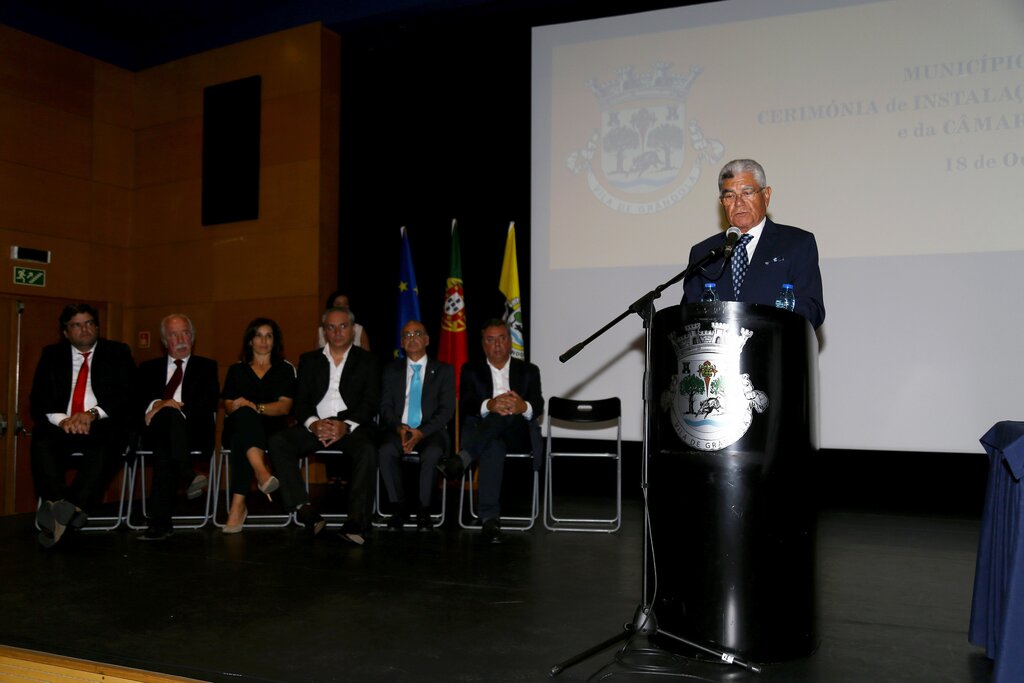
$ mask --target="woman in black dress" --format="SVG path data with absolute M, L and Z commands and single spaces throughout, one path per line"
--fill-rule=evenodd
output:
M 228 369 L 222 394 L 226 414 L 223 436 L 223 443 L 230 448 L 230 488 L 232 495 L 229 513 L 223 532 L 229 534 L 241 532 L 247 514 L 246 495 L 254 474 L 259 490 L 268 496 L 279 487 L 279 482 L 268 470 L 265 461 L 266 444 L 270 435 L 287 426 L 287 417 L 292 407 L 296 384 L 295 368 L 282 357 L 283 340 L 278 324 L 269 318 L 256 318 L 247 325 L 239 361 Z

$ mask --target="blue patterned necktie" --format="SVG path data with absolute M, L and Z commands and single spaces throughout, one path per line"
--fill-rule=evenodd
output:
M 732 279 L 735 299 L 738 301 L 740 296 L 740 289 L 748 267 L 747 244 L 754 238 L 750 235 L 746 234 L 741 237 L 734 250 L 731 259 Z
M 413 374 L 410 383 L 408 401 L 408 426 L 412 428 L 418 427 L 422 419 L 421 400 L 422 389 L 421 366 L 413 363 L 411 367 Z

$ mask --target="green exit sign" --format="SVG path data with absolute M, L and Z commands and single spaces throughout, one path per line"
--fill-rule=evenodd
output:
M 42 269 L 14 266 L 13 269 L 13 280 L 14 284 L 26 286 L 45 287 L 46 281 L 46 271 Z

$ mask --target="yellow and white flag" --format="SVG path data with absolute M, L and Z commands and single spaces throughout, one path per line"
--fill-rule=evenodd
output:
M 500 291 L 505 295 L 506 299 L 503 318 L 508 324 L 512 341 L 512 357 L 525 361 L 525 343 L 523 333 L 523 315 L 520 294 L 516 250 L 514 221 L 509 226 L 499 287 Z

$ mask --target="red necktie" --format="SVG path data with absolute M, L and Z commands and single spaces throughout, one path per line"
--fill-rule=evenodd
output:
M 175 393 L 182 381 L 183 375 L 183 370 L 182 368 L 183 360 L 179 359 L 175 360 L 176 367 L 165 388 L 163 400 L 170 400 L 174 398 Z
M 74 388 L 73 393 L 71 407 L 71 414 L 74 415 L 78 413 L 84 412 L 84 401 L 89 374 L 89 368 L 88 359 L 91 352 L 81 352 L 83 357 L 83 362 L 80 368 Z

